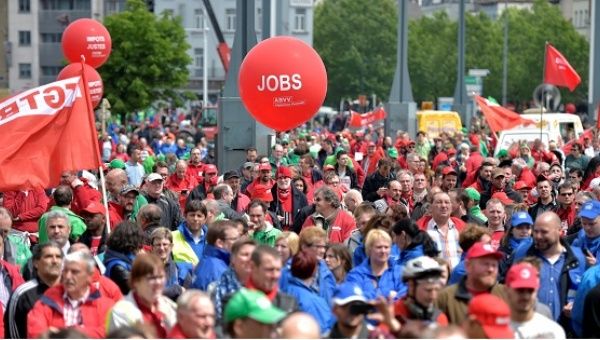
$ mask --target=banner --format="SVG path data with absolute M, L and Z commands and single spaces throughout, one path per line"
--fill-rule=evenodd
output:
M 379 107 L 372 111 L 362 114 L 352 111 L 351 112 L 351 117 L 350 121 L 349 126 L 359 128 L 367 125 L 377 121 L 383 120 L 386 118 L 387 114 L 383 108 Z
M 0 102 L 0 191 L 55 187 L 59 184 L 62 172 L 86 169 L 97 169 L 101 164 L 94 118 L 89 101 L 89 91 L 84 86 L 83 77 L 78 76 L 55 82 L 23 92 Z
M 546 53 L 544 83 L 570 88 L 568 89 L 572 92 L 580 84 L 581 78 L 565 57 L 556 49 L 550 44 L 546 44 Z
M 507 130 L 520 125 L 535 124 L 535 122 L 529 119 L 522 118 L 519 114 L 509 110 L 501 106 L 500 105 L 482 97 L 475 95 L 474 97 L 488 124 L 491 131 L 496 133 L 503 130 Z

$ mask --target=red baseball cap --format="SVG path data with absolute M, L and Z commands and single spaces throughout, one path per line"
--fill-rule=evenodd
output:
M 450 174 L 457 175 L 457 173 L 453 167 L 449 166 L 443 168 L 442 173 L 443 176 L 449 175 Z
M 89 205 L 82 209 L 82 212 L 86 212 L 90 214 L 100 214 L 104 216 L 106 215 L 106 211 L 104 206 L 99 202 L 93 202 L 89 203 Z
M 486 336 L 491 339 L 514 339 L 514 332 L 510 326 L 510 309 L 506 302 L 497 296 L 486 293 L 478 295 L 471 299 L 468 308 L 468 315 L 474 317 L 480 324 Z
M 261 184 L 256 184 L 258 185 L 255 185 L 251 193 L 251 199 L 257 199 L 262 201 L 268 203 L 273 201 L 273 197 L 271 192 L 271 188 L 269 186 Z
M 476 242 L 468 251 L 466 257 L 467 260 L 488 256 L 493 256 L 499 260 L 503 258 L 504 254 L 502 252 L 495 250 L 491 244 L 482 242 Z
M 217 174 L 218 172 L 218 170 L 216 166 L 212 164 L 206 164 L 204 167 L 204 174 Z
M 535 267 L 528 263 L 519 263 L 512 266 L 507 273 L 506 280 L 506 286 L 516 289 L 519 288 L 528 288 L 535 289 L 539 288 L 539 272 Z
M 509 198 L 505 192 L 496 192 L 490 197 L 493 199 L 497 199 L 501 201 L 502 203 L 506 205 L 513 204 L 514 202 L 513 200 Z
M 369 142 L 368 145 L 368 147 L 374 147 L 377 145 L 373 142 Z
M 513 187 L 514 190 L 519 190 L 526 189 L 530 190 L 533 189 L 529 186 L 523 181 L 516 181 Z
M 259 171 L 271 171 L 272 169 L 271 165 L 268 163 L 261 163 L 259 166 Z
M 335 170 L 335 167 L 333 165 L 329 164 L 327 165 L 325 165 L 323 169 L 323 171 L 326 171 Z
M 290 178 L 292 177 L 292 173 L 290 169 L 288 167 L 284 166 L 279 166 L 276 173 L 276 178 L 286 178 L 284 177 Z

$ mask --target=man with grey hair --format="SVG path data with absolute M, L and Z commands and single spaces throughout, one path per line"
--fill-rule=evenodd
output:
M 59 284 L 60 280 L 63 255 L 61 248 L 55 242 L 48 242 L 34 248 L 33 258 L 32 262 L 37 271 L 36 278 L 28 281 L 18 287 L 12 294 L 5 311 L 5 322 L 6 338 L 17 339 L 22 339 L 27 338 L 27 315 L 34 305 L 49 288 Z
M 177 322 L 166 337 L 172 339 L 187 338 L 210 339 L 216 337 L 215 330 L 215 308 L 209 296 L 205 293 L 196 289 L 192 289 L 184 292 L 177 300 Z
M 148 242 L 153 231 L 161 227 L 161 222 L 162 210 L 158 205 L 154 204 L 147 204 L 140 209 L 137 216 L 137 224 L 142 230 L 146 236 L 146 239 Z
M 315 213 L 308 217 L 303 223 L 302 228 L 315 226 L 320 227 L 328 231 L 329 239 L 329 243 L 341 243 L 347 240 L 351 235 L 352 231 L 356 229 L 356 222 L 352 216 L 347 212 L 341 209 L 341 204 L 338 195 L 330 188 L 326 186 L 322 186 L 316 190 L 314 195 L 315 209 Z
M 363 201 L 362 195 L 359 191 L 355 189 L 350 189 L 344 196 L 343 201 L 346 208 L 350 213 L 353 213 L 357 206 L 361 204 Z
M 207 209 L 206 224 L 210 225 L 219 217 L 220 213 L 219 206 L 217 201 L 213 199 L 206 199 L 202 200 L 202 202 L 206 207 Z
M 515 183 L 518 181 L 522 181 L 526 183 L 529 187 L 535 187 L 536 181 L 536 177 L 529 168 L 525 160 L 521 158 L 515 158 L 512 162 L 511 169 L 513 174 L 515 178 Z
M 51 211 L 47 214 L 46 221 L 46 226 L 48 234 L 49 241 L 53 241 L 57 243 L 65 254 L 67 253 L 70 246 L 69 238 L 71 227 L 70 221 L 67 215 L 61 211 Z
M 237 219 L 244 217 L 231 208 L 231 203 L 233 200 L 234 196 L 232 188 L 227 184 L 219 184 L 213 189 L 213 193 L 214 197 L 217 202 L 219 208 L 219 212 L 227 219 Z
M 61 284 L 48 289 L 28 314 L 27 331 L 27 338 L 37 338 L 49 329 L 56 328 L 75 327 L 91 338 L 104 338 L 106 318 L 115 301 L 103 296 L 92 284 L 92 278 L 95 268 L 95 262 L 89 254 L 81 251 L 76 251 L 65 256 L 63 271 L 61 277 Z

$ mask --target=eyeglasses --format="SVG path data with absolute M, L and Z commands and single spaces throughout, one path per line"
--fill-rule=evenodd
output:
M 560 195 L 565 196 L 571 196 L 575 193 L 571 192 L 561 192 Z

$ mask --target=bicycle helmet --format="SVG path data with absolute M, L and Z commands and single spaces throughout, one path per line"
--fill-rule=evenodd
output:
M 402 277 L 403 281 L 414 279 L 421 279 L 427 277 L 438 276 L 442 276 L 443 268 L 437 261 L 430 257 L 426 256 L 421 256 L 416 258 L 409 260 L 406 264 L 403 270 Z

